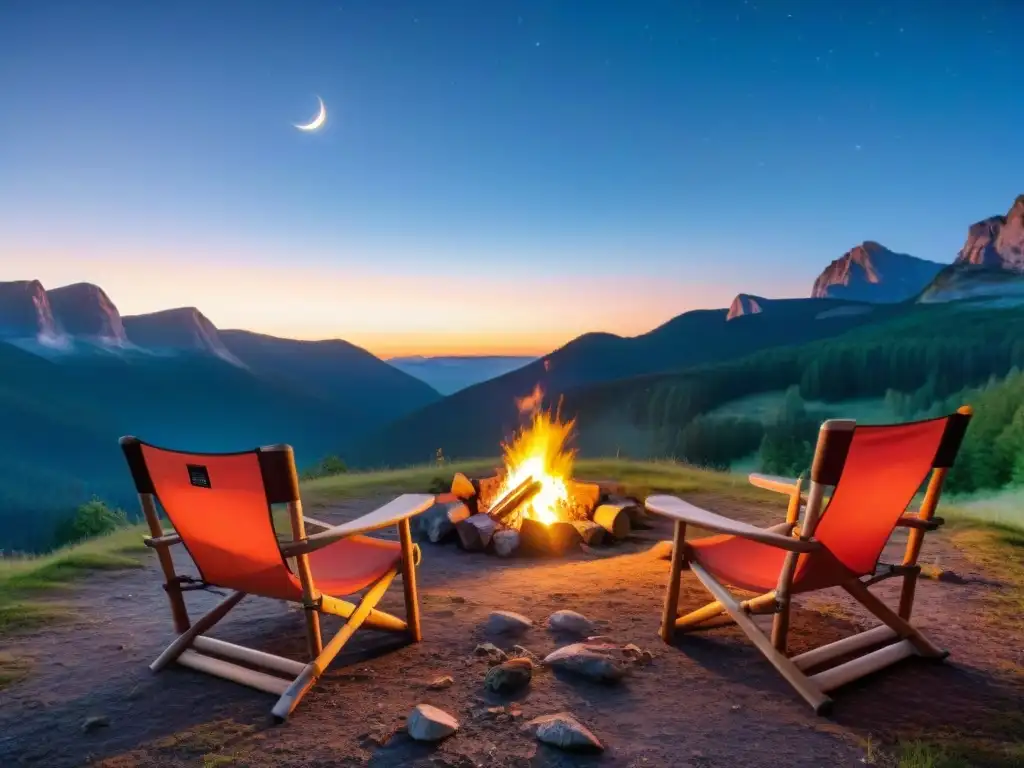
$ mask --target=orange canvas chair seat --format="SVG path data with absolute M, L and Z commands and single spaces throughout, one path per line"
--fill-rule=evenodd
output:
M 172 661 L 280 695 L 272 713 L 286 718 L 359 626 L 408 633 L 415 642 L 421 640 L 414 571 L 420 554 L 411 539 L 409 519 L 433 504 L 432 495 L 403 495 L 380 508 L 348 523 L 332 526 L 303 517 L 293 453 L 289 446 L 271 446 L 234 454 L 200 454 L 161 449 L 130 437 L 120 439 L 152 535 L 146 544 L 158 550 L 178 637 L 150 667 L 157 672 Z M 203 635 L 247 594 L 301 603 L 305 610 L 311 662 L 305 664 L 216 640 Z M 167 547 L 180 543 L 186 548 L 200 574 L 200 587 L 211 585 L 234 590 L 233 594 L 195 623 L 190 622 L 181 592 L 196 585 L 177 575 Z M 408 619 L 404 621 L 374 608 L 399 573 L 403 581 Z M 292 541 L 280 544 L 273 524 L 272 505 L 287 506 Z M 348 622 L 325 646 L 320 633 L 319 614 L 339 615 Z M 400 541 L 388 541 L 364 535 L 370 531 L 397 525 Z M 176 532 L 165 537 L 156 510 L 158 500 Z M 289 675 L 293 680 L 238 665 L 235 661 L 264 666 L 269 672 Z M 367 590 L 358 606 L 340 599 Z M 306 523 L 325 530 L 307 536 Z
M 402 555 L 401 544 L 397 541 L 390 541 L 357 535 L 315 551 L 309 555 L 309 563 L 314 582 L 324 593 L 337 596 L 349 595 L 361 591 L 400 563 Z M 298 588 L 298 599 L 302 600 L 301 586 L 296 578 L 294 583 Z
M 667 643 L 677 630 L 688 631 L 719 623 L 724 615 L 739 625 L 766 657 L 818 712 L 832 704 L 826 692 L 913 654 L 940 659 L 946 656 L 909 622 L 919 568 L 917 562 L 924 533 L 942 522 L 933 518 L 946 474 L 954 462 L 972 413 L 967 406 L 951 416 L 906 424 L 858 427 L 852 420 L 829 420 L 822 425 L 811 471 L 811 486 L 805 498 L 802 478 L 791 480 L 751 474 L 752 484 L 789 495 L 789 512 L 783 525 L 764 529 L 704 510 L 671 496 L 650 496 L 645 503 L 648 510 L 675 519 L 674 547 L 661 633 Z M 785 655 L 792 595 L 832 587 L 841 587 L 883 621 L 879 627 L 791 658 Z M 716 600 L 681 617 L 677 615 L 680 571 L 689 567 Z M 879 557 L 896 526 L 910 528 L 903 562 L 879 571 Z M 870 584 L 896 575 L 905 577 L 898 614 L 890 609 L 867 589 Z M 884 647 L 812 675 L 804 671 L 880 644 Z M 771 642 L 750 618 L 750 614 L 774 614 Z M 905 516 L 905 510 L 927 479 L 927 490 L 918 515 Z M 689 523 L 718 534 L 687 541 L 684 534 Z M 757 596 L 739 601 L 726 587 L 754 592 Z M 804 498 L 807 508 L 797 537 L 793 536 Z M 834 488 L 826 505 L 824 501 L 827 486 Z
M 702 565 L 721 582 L 739 589 L 763 593 L 776 588 L 788 551 L 733 535 L 722 534 L 686 542 L 689 559 Z M 798 555 L 791 588 L 792 594 L 837 586 L 855 576 L 825 550 Z

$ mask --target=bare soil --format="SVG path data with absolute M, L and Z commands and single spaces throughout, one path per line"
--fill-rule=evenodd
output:
M 617 547 L 557 560 L 503 559 L 425 543 L 419 575 L 425 640 L 420 645 L 397 644 L 395 636 L 362 629 L 285 725 L 274 725 L 268 716 L 274 697 L 177 666 L 153 676 L 146 667 L 174 636 L 154 555 L 138 572 L 98 573 L 60 599 L 78 607 L 76 622 L 5 640 L 5 651 L 32 658 L 32 675 L 0 692 L 0 765 L 65 766 L 537 766 L 851 766 L 864 764 L 866 738 L 881 742 L 945 728 L 983 738 L 1002 738 L 1006 714 L 1022 710 L 1021 639 L 1012 626 L 986 619 L 987 597 L 1003 587 L 980 573 L 941 535 L 929 535 L 922 560 L 939 565 L 948 576 L 920 582 L 914 620 L 953 655 L 943 664 L 912 659 L 837 692 L 832 718 L 816 717 L 734 626 L 682 637 L 671 647 L 657 637 L 668 564 L 646 552 L 654 542 L 668 537 L 668 527 L 661 523 Z M 530 687 L 514 699 L 485 693 L 482 683 L 489 664 L 473 653 L 477 644 L 489 640 L 508 650 L 517 642 L 541 657 L 568 641 L 550 635 L 544 620 L 563 607 L 579 611 L 599 624 L 600 633 L 651 651 L 655 658 L 618 685 L 602 686 L 536 669 Z M 302 612 L 282 602 L 249 597 L 212 631 L 213 636 L 302 660 L 305 649 Z M 870 622 L 853 602 L 829 591 L 804 600 L 793 620 L 792 649 L 797 652 L 842 636 Z M 597 735 L 607 749 L 599 756 L 578 756 L 540 744 L 521 727 L 530 718 L 562 711 L 571 712 Z M 438 745 L 418 745 L 404 733 L 405 716 L 421 701 L 441 707 L 460 719 L 460 732 Z M 520 639 L 488 637 L 482 628 L 490 610 L 516 610 L 537 623 Z M 765 509 L 723 499 L 691 497 L 711 509 L 763 523 Z M 375 507 L 380 497 L 314 511 L 317 517 L 337 523 Z M 709 598 L 692 575 L 684 573 L 681 608 L 702 606 Z M 188 595 L 193 618 L 222 598 L 205 591 Z M 402 616 L 402 591 L 396 583 L 381 607 Z M 876 593 L 893 603 L 898 593 L 898 579 L 876 586 Z M 426 684 L 444 674 L 455 678 L 447 690 L 430 691 Z M 325 634 L 340 626 L 327 619 Z M 188 559 L 176 552 L 183 572 Z

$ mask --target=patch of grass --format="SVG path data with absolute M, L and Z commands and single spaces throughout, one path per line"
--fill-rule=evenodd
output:
M 68 583 L 85 571 L 142 567 L 138 558 L 130 555 L 145 552 L 143 527 L 133 526 L 120 529 L 115 532 L 60 549 L 50 554 L 34 557 L 0 559 L 0 600 L 6 593 L 48 589 Z
M 66 620 L 74 614 L 66 605 L 50 602 L 32 602 L 21 600 L 0 598 L 0 636 L 15 632 L 31 630 L 56 621 Z
M 950 540 L 968 559 L 988 576 L 1002 582 L 1004 586 L 996 590 L 990 590 L 986 599 L 993 613 L 992 618 L 1018 626 L 1020 634 L 1024 635 L 1024 531 L 1004 525 L 980 523 L 971 519 L 953 517 L 950 523 Z
M 109 570 L 141 567 L 142 563 L 135 555 L 145 550 L 142 527 L 132 527 L 117 530 L 113 533 L 63 548 L 45 556 L 0 559 L 0 634 L 31 629 L 54 621 L 68 618 L 72 613 L 67 606 L 38 599 L 38 593 L 67 585 L 84 573 L 99 570 Z
M 0 690 L 12 684 L 25 677 L 29 673 L 31 665 L 27 659 L 8 652 L 0 651 Z
M 990 766 L 994 768 L 1019 768 L 1024 765 L 1024 743 L 991 742 L 972 739 L 957 735 L 946 740 L 902 740 L 890 751 L 878 747 L 870 738 L 867 742 L 864 763 L 882 768 L 976 768 L 980 766 Z
M 254 734 L 256 730 L 254 725 L 243 724 L 227 719 L 223 719 L 199 725 L 164 738 L 154 744 L 156 748 L 202 756 L 203 764 L 213 766 L 229 764 L 240 757 L 241 753 L 221 754 L 224 750 L 235 745 Z

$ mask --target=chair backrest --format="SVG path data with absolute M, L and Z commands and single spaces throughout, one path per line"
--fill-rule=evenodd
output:
M 893 529 L 933 469 L 948 469 L 954 462 L 970 418 L 970 408 L 942 418 L 902 424 L 878 426 L 857 426 L 850 430 L 829 434 L 827 421 L 823 426 L 811 480 L 823 485 L 835 485 L 832 495 L 814 530 L 814 536 L 845 566 L 858 576 L 872 572 Z
M 138 492 L 155 495 L 197 567 L 203 580 L 210 584 L 265 596 L 286 599 L 301 599 L 301 588 L 282 556 L 272 523 L 271 504 L 299 501 L 299 492 L 293 452 L 290 446 L 272 446 L 234 454 L 195 454 L 164 449 L 146 444 L 133 437 L 124 437 L 121 443 Z

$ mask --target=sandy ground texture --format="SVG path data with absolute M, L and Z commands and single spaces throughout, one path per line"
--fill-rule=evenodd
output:
M 982 736 L 998 726 L 999 714 L 1021 710 L 1021 639 L 1011 627 L 985 623 L 986 598 L 1002 587 L 980 573 L 941 535 L 928 538 L 922 560 L 939 564 L 953 579 L 920 583 L 914 620 L 953 655 L 944 665 L 913 659 L 839 691 L 831 718 L 816 717 L 734 626 L 682 637 L 669 647 L 656 635 L 669 564 L 646 551 L 670 533 L 663 522 L 618 547 L 558 560 L 507 560 L 426 543 L 419 575 L 425 640 L 420 645 L 396 644 L 396 637 L 362 629 L 285 725 L 274 725 L 268 716 L 275 697 L 177 666 L 154 676 L 146 667 L 174 636 L 155 556 L 139 571 L 96 574 L 61 599 L 76 604 L 79 620 L 5 641 L 8 650 L 34 658 L 32 676 L 0 692 L 0 765 L 63 766 L 470 766 L 862 766 L 866 737 L 878 741 L 943 727 Z M 482 685 L 489 663 L 473 653 L 479 642 L 491 641 L 508 650 L 517 643 L 542 656 L 567 642 L 547 630 L 545 619 L 556 609 L 574 609 L 598 623 L 602 635 L 652 651 L 654 659 L 617 685 L 604 686 L 537 669 L 529 688 L 512 698 L 486 693 Z M 247 597 L 210 635 L 304 661 L 303 613 L 279 601 Z M 832 591 L 804 599 L 794 617 L 791 646 L 797 652 L 873 624 L 853 602 Z M 564 711 L 572 713 L 606 745 L 602 755 L 579 757 L 539 743 L 522 728 L 529 718 Z M 457 734 L 435 746 L 413 742 L 404 731 L 405 717 L 417 703 L 431 703 L 454 715 L 462 725 Z M 490 610 L 516 610 L 537 622 L 524 636 L 512 640 L 486 636 L 483 627 Z M 763 509 L 699 495 L 691 500 L 730 515 L 766 523 Z M 317 518 L 338 522 L 375 507 L 379 497 L 314 511 Z M 680 604 L 684 611 L 707 603 L 707 595 L 691 574 L 684 574 Z M 195 618 L 221 598 L 198 591 L 187 596 Z M 402 590 L 397 581 L 380 607 L 402 616 Z M 445 690 L 428 690 L 428 682 L 449 674 L 455 683 Z M 891 602 L 899 586 L 893 579 L 875 590 Z M 325 637 L 340 625 L 326 619 Z

